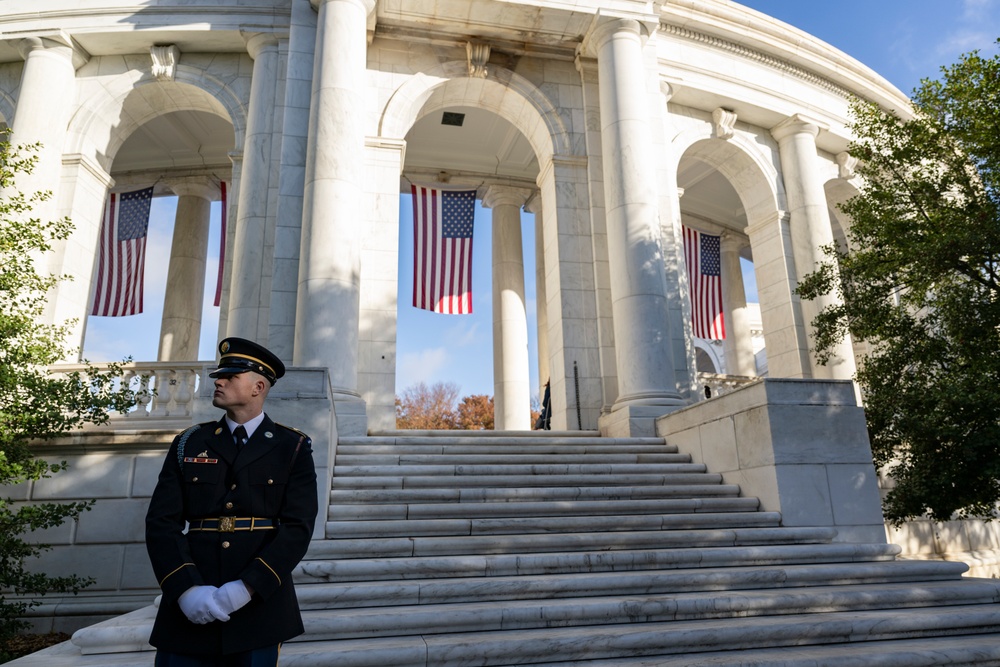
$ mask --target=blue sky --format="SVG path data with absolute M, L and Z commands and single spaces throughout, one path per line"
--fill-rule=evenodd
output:
M 1000 0 L 840 0 L 831 3 L 808 0 L 747 0 L 741 3 L 811 34 L 863 62 L 907 94 L 925 77 L 935 78 L 941 65 L 954 62 L 960 54 L 978 48 L 987 56 L 996 53 L 995 41 L 1000 35 Z M 417 382 L 454 382 L 460 386 L 460 395 L 492 394 L 492 322 L 490 256 L 490 211 L 477 207 L 473 265 L 473 316 L 439 315 L 413 309 L 409 304 L 412 282 L 411 214 L 408 195 L 401 198 L 400 275 L 397 362 L 397 393 Z M 169 197 L 154 199 L 148 243 L 144 314 L 125 318 L 90 318 L 83 355 L 93 361 L 114 360 L 129 354 L 137 360 L 155 360 L 176 198 Z M 200 352 L 200 359 L 214 359 L 219 308 L 211 306 L 217 268 L 220 211 L 217 202 L 213 207 Z M 533 217 L 525 213 L 522 223 L 525 252 L 526 292 L 532 386 L 538 387 L 535 332 Z

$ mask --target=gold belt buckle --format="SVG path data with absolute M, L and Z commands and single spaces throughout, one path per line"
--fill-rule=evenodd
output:
M 223 532 L 230 533 L 235 532 L 235 517 L 220 517 L 218 531 Z

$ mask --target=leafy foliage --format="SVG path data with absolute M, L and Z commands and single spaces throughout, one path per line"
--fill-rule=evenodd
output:
M 59 240 L 66 239 L 73 228 L 67 218 L 46 223 L 30 216 L 33 205 L 52 196 L 47 192 L 26 195 L 16 191 L 16 176 L 32 170 L 38 146 L 14 147 L 4 137 L 0 144 L 0 337 L 0 484 L 9 487 L 46 478 L 66 468 L 65 462 L 53 464 L 34 457 L 31 443 L 54 438 L 88 423 L 107 423 L 110 410 L 125 411 L 135 404 L 135 393 L 120 387 L 121 366 L 112 364 L 107 372 L 89 366 L 85 371 L 56 375 L 47 369 L 67 356 L 64 345 L 69 325 L 39 325 L 45 308 L 47 292 L 62 278 L 40 274 L 34 264 Z M 28 625 L 22 619 L 27 609 L 38 604 L 29 597 L 50 592 L 76 592 L 89 582 L 76 576 L 52 577 L 28 569 L 26 563 L 50 547 L 24 539 L 26 533 L 55 527 L 87 510 L 91 502 L 26 504 L 0 497 L 0 646 L 5 646 L 9 638 Z
M 471 395 L 463 398 L 457 408 L 457 418 L 458 428 L 465 430 L 494 430 L 494 398 L 486 395 Z
M 886 497 L 885 516 L 895 523 L 928 513 L 936 520 L 971 516 L 992 517 L 1000 497 L 1000 246 L 1000 55 L 987 60 L 974 51 L 943 70 L 940 80 L 924 80 L 913 95 L 913 117 L 904 117 L 861 101 L 854 103 L 852 128 L 857 138 L 848 149 L 860 162 L 858 170 L 864 181 L 859 193 L 840 207 L 851 220 L 847 248 L 825 247 L 830 260 L 799 284 L 798 293 L 806 300 L 836 291 L 842 303 L 824 309 L 815 320 L 817 349 L 824 360 L 846 333 L 869 346 L 856 377 L 863 390 L 875 465 L 886 466 L 895 484 Z
M 398 429 L 457 429 L 458 425 L 455 409 L 459 388 L 457 384 L 440 382 L 428 387 L 425 383 L 421 382 L 404 390 L 402 397 L 396 397 L 396 424 Z

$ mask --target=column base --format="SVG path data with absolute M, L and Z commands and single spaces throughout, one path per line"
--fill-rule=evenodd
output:
M 617 406 L 609 413 L 601 415 L 598 420 L 598 428 L 602 437 L 624 438 L 629 437 L 656 437 L 655 423 L 657 419 L 684 406 L 679 405 L 633 405 Z

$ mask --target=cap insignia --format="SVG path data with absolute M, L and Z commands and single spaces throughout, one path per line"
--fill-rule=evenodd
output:
M 222 353 L 226 353 L 230 350 L 230 345 L 228 341 L 224 341 L 220 346 L 220 350 Z

